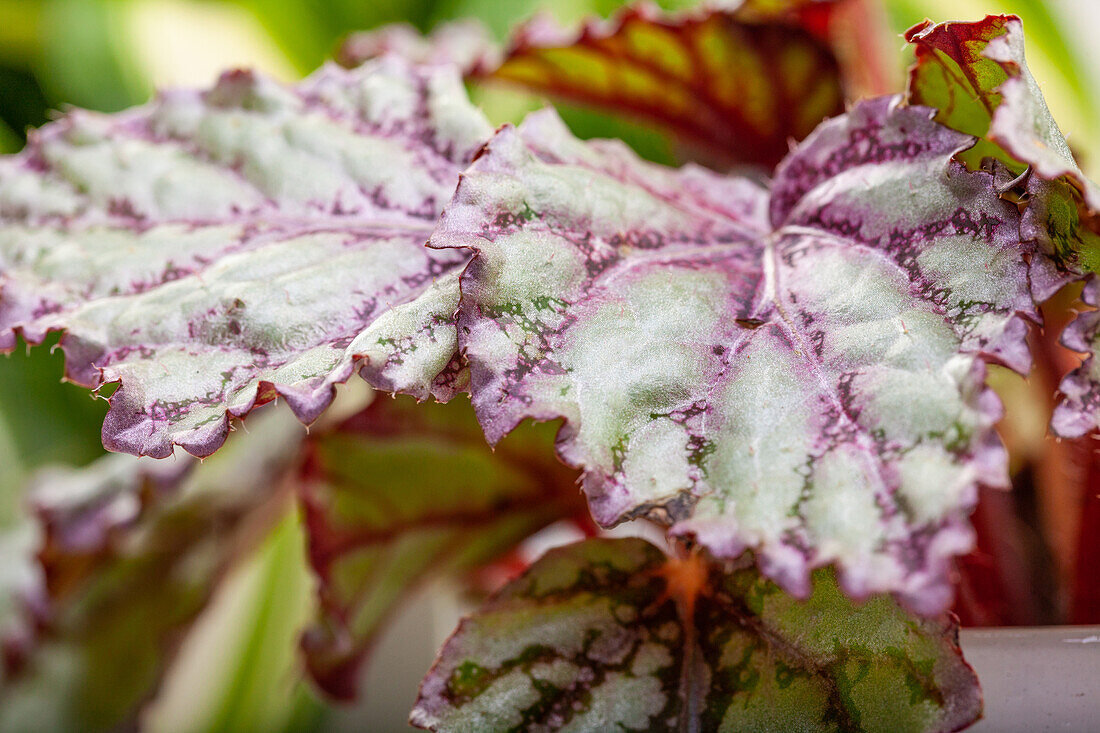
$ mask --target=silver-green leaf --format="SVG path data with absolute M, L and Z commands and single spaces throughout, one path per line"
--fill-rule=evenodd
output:
M 455 273 L 467 259 L 460 253 L 431 252 L 423 246 L 462 169 L 492 128 L 469 103 L 456 71 L 445 67 L 418 69 L 392 57 L 349 71 L 329 65 L 295 87 L 285 87 L 250 72 L 231 72 L 207 92 L 168 91 L 146 106 L 114 116 L 77 111 L 33 134 L 24 153 L 0 161 L 0 348 L 12 349 L 18 333 L 37 343 L 50 331 L 62 331 L 69 379 L 92 388 L 119 381 L 102 433 L 107 448 L 142 455 L 166 457 L 176 444 L 201 457 L 215 451 L 225 439 L 229 419 L 281 395 L 302 420 L 310 423 L 331 402 L 335 386 L 358 370 L 378 388 L 446 398 L 463 385 L 454 358 Z

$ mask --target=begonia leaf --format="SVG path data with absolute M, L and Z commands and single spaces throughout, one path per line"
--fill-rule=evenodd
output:
M 257 417 L 247 434 L 237 434 L 225 450 L 203 464 L 183 453 L 166 462 L 123 455 L 109 455 L 81 469 L 50 469 L 37 477 L 29 495 L 44 536 L 37 552 L 42 581 L 20 593 L 33 635 L 8 640 L 5 672 L 0 690 L 0 730 L 116 730 L 133 726 L 142 707 L 155 693 L 181 639 L 208 602 L 221 576 L 235 559 L 260 538 L 279 512 L 266 510 L 276 504 L 286 506 L 289 490 L 282 482 L 297 459 L 304 431 L 289 414 L 278 412 Z
M 1100 192 L 1081 172 L 1064 137 L 1050 113 L 1039 86 L 1026 65 L 1022 25 L 1018 16 L 1000 15 L 969 23 L 918 24 L 906 32 L 906 39 L 913 45 L 917 59 L 910 71 L 908 98 L 912 103 L 936 107 L 939 123 L 976 137 L 975 145 L 958 156 L 974 169 L 987 157 L 995 158 L 1018 174 L 1027 173 L 1021 187 L 1033 196 L 1024 225 L 1025 234 L 1047 241 L 1058 256 L 1090 272 L 1100 267 L 1100 241 L 1098 237 Z
M 468 570 L 493 559 L 545 525 L 584 509 L 576 484 L 576 473 L 557 460 L 553 451 L 554 431 L 547 425 L 521 431 L 491 451 L 467 403 L 417 405 L 403 397 L 398 400 L 376 399 L 368 408 L 331 431 L 312 438 L 301 482 L 311 562 L 320 581 L 321 619 L 303 638 L 308 668 L 319 685 L 331 695 L 348 700 L 356 695 L 358 669 L 386 619 L 411 588 L 426 578 Z
M 570 730 L 789 731 L 955 731 L 979 717 L 982 700 L 975 676 L 958 651 L 957 626 L 947 619 L 920 620 L 883 595 L 859 605 L 842 595 L 828 570 L 815 571 L 810 597 L 797 601 L 750 568 L 728 572 L 697 557 L 676 561 L 642 539 L 592 540 L 551 551 L 462 624 L 446 645 L 423 683 L 411 720 L 417 726 L 443 731 Z
M 1092 205 L 1100 201 L 1100 195 L 1082 174 L 1063 135 L 1050 113 L 1038 84 L 1026 66 L 1022 23 L 1016 15 L 998 15 L 972 23 L 952 22 L 935 25 L 926 21 L 908 30 L 904 36 L 915 48 L 916 62 L 910 71 L 908 96 L 911 102 L 937 108 L 936 121 L 979 139 L 971 154 L 976 163 L 984 155 L 996 155 L 1009 164 L 1015 161 L 1032 167 L 1040 177 L 1051 180 L 1066 176 L 1082 189 Z
M 460 384 L 453 368 L 442 385 L 432 382 L 454 356 L 455 273 L 464 256 L 430 252 L 422 246 L 471 154 L 491 131 L 483 116 L 469 104 L 456 71 L 442 66 L 421 70 L 389 57 L 348 72 L 331 65 L 290 89 L 248 72 L 229 73 L 207 92 L 169 91 L 144 107 L 112 117 L 77 111 L 35 133 L 23 154 L 0 160 L 0 348 L 12 349 L 17 332 L 36 343 L 52 330 L 62 331 L 68 379 L 92 387 L 120 381 L 104 425 L 103 444 L 114 450 L 164 458 L 175 443 L 200 456 L 212 453 L 225 439 L 229 420 L 281 394 L 301 420 L 311 422 L 331 402 L 335 386 L 357 370 L 376 388 L 447 398 Z
M 410 24 L 400 23 L 386 25 L 372 30 L 353 33 L 343 43 L 337 53 L 337 60 L 344 66 L 353 67 L 387 54 L 396 55 L 418 65 L 450 64 L 458 67 L 464 75 L 477 74 L 497 67 L 500 63 L 500 50 L 486 27 L 473 19 L 442 23 L 425 36 Z
M 462 277 L 458 341 L 470 363 L 472 399 L 488 438 L 496 442 L 524 419 L 567 419 L 557 445 L 566 462 L 583 468 L 593 517 L 604 526 L 642 515 L 671 524 L 673 534 L 694 538 L 720 557 L 732 558 L 752 548 L 764 572 L 794 594 L 808 594 L 811 568 L 835 562 L 843 588 L 855 595 L 891 590 L 922 612 L 939 612 L 950 602 L 949 560 L 973 544 L 967 517 L 976 499 L 976 484 L 1004 485 L 1006 456 L 991 429 L 1001 410 L 984 381 L 986 360 L 1027 371 L 1030 356 L 1023 338 L 1041 300 L 1063 280 L 1033 242 L 1020 241 L 1018 207 L 999 198 L 994 174 L 968 171 L 951 157 L 972 139 L 932 122 L 932 111 L 881 97 L 823 124 L 780 166 L 770 192 L 750 181 L 689 167 L 677 170 L 646 164 L 615 142 L 577 142 L 551 112 L 531 116 L 519 128 L 503 127 L 466 173 L 429 244 L 473 249 L 475 256 Z
M 991 16 L 974 23 L 919 24 L 906 33 L 906 38 L 915 46 L 917 61 L 910 73 L 909 96 L 914 102 L 938 107 L 937 119 L 948 126 L 979 137 L 979 142 L 965 155 L 972 165 L 987 155 L 1027 172 L 1026 190 L 1030 198 L 1022 232 L 1042 242 L 1079 273 L 1100 272 L 1100 189 L 1081 172 L 1063 135 L 1050 114 L 1040 88 L 1026 66 L 1022 25 L 1018 16 Z M 1100 342 L 1097 318 L 1085 313 L 1066 329 L 1065 345 L 1091 355 L 1085 364 L 1067 376 L 1060 389 L 1066 397 L 1053 414 L 1052 427 L 1059 435 L 1076 438 L 1100 426 L 1100 373 L 1094 355 Z M 1083 297 L 1086 305 L 1096 305 L 1096 286 L 1088 285 Z
M 631 6 L 609 21 L 596 20 L 586 23 L 578 33 L 559 28 L 548 16 L 537 16 L 516 31 L 502 65 L 482 77 L 511 82 L 556 97 L 638 117 L 663 126 L 716 164 L 752 163 L 772 167 L 787 153 L 790 139 L 803 139 L 822 119 L 842 112 L 844 100 L 838 65 L 827 45 L 791 19 L 776 18 L 776 9 L 754 5 L 737 11 L 709 8 L 688 13 L 666 14 L 645 3 Z

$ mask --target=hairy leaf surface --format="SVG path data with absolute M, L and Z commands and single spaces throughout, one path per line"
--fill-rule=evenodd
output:
M 948 562 L 973 542 L 966 516 L 973 506 L 977 482 L 1004 483 L 1004 453 L 991 430 L 1000 406 L 983 383 L 987 359 L 1027 371 L 1026 320 L 1037 318 L 1035 300 L 1058 274 L 1019 237 L 1019 210 L 998 197 L 992 174 L 968 172 L 950 157 L 972 140 L 930 121 L 931 111 L 885 98 L 860 104 L 849 114 L 824 124 L 779 167 L 771 193 L 744 179 L 717 176 L 695 167 L 671 170 L 645 164 L 616 143 L 579 143 L 549 113 L 530 117 L 519 129 L 503 128 L 467 172 L 430 243 L 435 247 L 468 247 L 477 253 L 463 276 L 458 338 L 471 366 L 473 402 L 490 441 L 499 440 L 524 418 L 568 420 L 558 440 L 562 458 L 585 469 L 585 487 L 596 520 L 607 526 L 641 514 L 670 523 L 675 534 L 693 536 L 720 557 L 732 558 L 751 547 L 766 573 L 793 593 L 808 593 L 810 568 L 834 562 L 849 593 L 898 592 L 922 612 L 938 612 L 949 602 Z
M 954 731 L 980 716 L 981 700 L 974 673 L 963 660 L 956 642 L 957 628 L 947 619 L 921 620 L 910 616 L 885 596 L 858 605 L 842 595 L 829 571 L 816 571 L 809 599 L 795 600 L 753 570 L 725 571 L 698 558 L 677 562 L 641 539 L 588 541 L 551 551 L 458 628 L 423 683 L 411 722 L 437 731 L 563 730 Z
M 322 618 L 303 638 L 310 673 L 326 692 L 348 700 L 355 695 L 357 670 L 385 620 L 411 587 L 428 577 L 468 570 L 493 559 L 538 529 L 572 512 L 585 511 L 576 486 L 576 473 L 560 463 L 553 454 L 553 431 L 548 425 L 519 431 L 495 451 L 490 450 L 469 406 L 458 400 L 448 405 L 421 404 L 405 399 L 376 399 L 368 408 L 333 431 L 312 439 L 301 488 L 309 540 L 310 559 L 319 578 Z
M 485 78 L 505 80 L 558 97 L 636 116 L 662 125 L 718 163 L 755 163 L 771 168 L 787 153 L 790 139 L 802 140 L 821 120 L 844 110 L 839 68 L 828 46 L 792 20 L 777 20 L 778 9 L 755 2 L 737 12 L 709 9 L 688 14 L 664 15 L 649 4 L 635 4 L 610 21 L 596 20 L 585 24 L 578 34 L 558 27 L 548 16 L 538 16 L 517 31 L 502 65 Z
M 906 37 L 915 47 L 918 61 L 911 71 L 909 95 L 914 102 L 939 107 L 938 120 L 954 128 L 980 137 L 980 142 L 966 155 L 973 165 L 985 156 L 993 156 L 1021 170 L 1027 167 L 1026 191 L 1030 198 L 1022 232 L 1038 241 L 1060 262 L 1079 273 L 1100 272 L 1100 189 L 1084 176 L 1047 107 L 1041 90 L 1026 66 L 1022 25 L 1017 16 L 990 16 L 976 23 L 921 24 L 907 31 Z M 1052 428 L 1063 437 L 1079 437 L 1100 426 L 1100 372 L 1094 356 L 1100 343 L 1100 321 L 1086 313 L 1067 328 L 1064 344 L 1090 355 L 1086 363 L 1066 377 L 1060 390 L 1066 396 L 1053 415 Z M 1096 305 L 1097 286 L 1089 285 L 1082 299 L 1089 305 Z
M 380 389 L 449 397 L 457 386 L 455 369 L 433 385 L 454 354 L 455 271 L 465 260 L 454 253 L 433 253 L 422 246 L 472 152 L 491 130 L 481 114 L 469 105 L 456 72 L 442 67 L 419 71 L 396 59 L 384 59 L 349 72 L 328 66 L 293 89 L 246 72 L 229 73 L 209 92 L 168 92 L 146 106 L 114 117 L 78 111 L 36 133 L 23 154 L 0 161 L 0 348 L 13 348 L 16 332 L 37 343 L 51 330 L 62 330 L 68 378 L 91 387 L 121 381 L 104 424 L 103 443 L 114 450 L 164 458 L 175 443 L 202 457 L 223 443 L 229 420 L 281 394 L 302 421 L 313 421 L 332 399 L 334 386 L 362 366 L 363 377 Z
M 296 459 L 304 431 L 290 415 L 279 412 L 258 417 L 249 433 L 236 436 L 225 451 L 202 465 L 184 453 L 162 463 L 123 455 L 107 456 L 83 469 L 50 470 L 38 477 L 30 497 L 44 532 L 38 558 L 42 573 L 41 585 L 23 592 L 34 635 L 9 641 L 0 696 L 0 730 L 116 730 L 134 725 L 141 707 L 155 693 L 180 639 L 205 606 L 225 568 L 279 516 L 262 511 L 280 498 L 280 483 Z

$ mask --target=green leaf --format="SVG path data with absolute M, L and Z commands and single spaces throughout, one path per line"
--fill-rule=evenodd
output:
M 980 717 L 981 698 L 975 675 L 962 658 L 957 643 L 957 626 L 947 619 L 919 620 L 881 596 L 858 605 L 845 597 L 828 571 L 815 572 L 812 593 L 806 600 L 793 599 L 753 570 L 727 571 L 696 556 L 676 561 L 641 539 L 588 541 L 551 551 L 460 626 L 425 679 L 410 720 L 417 726 L 443 731 L 578 730 L 785 731 L 955 731 Z
M 1075 153 L 1093 159 L 1096 149 L 1091 140 L 1099 122 L 1097 102 L 1092 97 L 1094 71 L 1086 53 L 1087 39 L 1076 31 L 1086 15 L 1082 15 L 1083 8 L 1040 0 L 885 0 L 881 3 L 890 19 L 890 28 L 897 36 L 926 19 L 979 19 L 1000 13 L 1018 15 L 1026 31 L 1028 66 L 1041 82 L 1043 93 L 1062 129 L 1071 133 Z
M 422 247 L 443 204 L 452 193 L 461 169 L 490 130 L 482 115 L 469 105 L 456 72 L 442 67 L 419 71 L 391 57 L 349 72 L 330 65 L 291 89 L 244 71 L 226 74 L 209 92 L 168 92 L 146 106 L 114 117 L 76 112 L 36 133 L 24 153 L 0 160 L 0 348 L 13 349 L 19 332 L 31 343 L 62 330 L 68 378 L 89 388 L 120 381 L 104 424 L 103 443 L 112 450 L 164 458 L 175 443 L 202 457 L 219 448 L 227 433 L 229 420 L 281 395 L 304 422 L 313 421 L 333 399 L 334 387 L 357 371 L 378 388 L 446 398 L 462 385 L 456 364 L 443 383 L 432 383 L 455 355 L 456 272 L 467 259 L 459 253 L 433 253 Z
M 468 570 L 496 558 L 539 528 L 584 509 L 575 486 L 576 474 L 553 458 L 554 426 L 527 427 L 491 451 L 467 403 L 417 405 L 403 397 L 398 400 L 376 399 L 367 409 L 330 432 L 310 437 L 310 455 L 300 484 L 312 563 L 320 582 L 321 620 L 302 640 L 310 673 L 328 694 L 347 700 L 356 694 L 358 669 L 389 615 L 410 590 L 428 577 Z
M 50 338 L 47 344 L 34 349 L 16 347 L 14 353 L 0 360 L 0 490 L 0 528 L 9 521 L 18 522 L 24 498 L 26 477 L 29 471 L 51 463 L 84 465 L 104 454 L 98 433 L 106 410 L 105 402 L 90 398 L 86 391 L 74 385 L 60 383 L 63 366 L 62 354 L 50 352 L 57 339 Z
M 23 145 L 23 143 L 15 132 L 2 120 L 0 120 L 0 153 L 10 153 L 17 152 Z
M 116 111 L 136 103 L 148 94 L 149 81 L 142 71 L 126 64 L 124 37 L 118 30 L 125 27 L 125 4 L 100 0 L 37 0 L 40 7 L 33 11 L 38 46 L 31 58 L 37 67 L 37 75 L 51 100 L 102 111 Z M 14 14 L 21 15 L 27 11 L 15 10 Z

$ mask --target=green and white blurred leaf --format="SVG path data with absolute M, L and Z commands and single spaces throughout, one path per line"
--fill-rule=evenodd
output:
M 812 592 L 806 600 L 793 599 L 753 570 L 726 571 L 697 557 L 675 561 L 642 539 L 592 540 L 551 551 L 458 627 L 424 681 L 411 720 L 418 726 L 441 731 L 571 730 L 956 731 L 979 718 L 982 700 L 974 673 L 963 660 L 957 644 L 957 626 L 947 619 L 919 620 L 881 596 L 859 605 L 846 598 L 828 571 L 815 572 Z
M 5 661 L 0 666 L 0 700 L 6 686 L 11 684 L 11 677 L 18 672 L 10 660 L 18 659 L 33 643 L 35 634 L 34 620 L 27 612 L 26 604 L 41 584 L 41 572 L 35 560 L 34 552 L 40 541 L 40 529 L 31 521 L 18 524 L 7 518 L 0 532 L 0 655 Z
M 362 412 L 328 432 L 310 437 L 310 454 L 301 479 L 301 492 L 309 543 L 309 556 L 320 583 L 321 617 L 302 640 L 310 673 L 323 690 L 340 699 L 351 699 L 357 691 L 360 666 L 391 613 L 412 588 L 430 578 L 464 572 L 496 558 L 534 532 L 559 519 L 584 510 L 576 485 L 576 475 L 553 457 L 555 425 L 526 426 L 491 451 L 469 406 L 463 399 L 444 405 L 378 398 Z
M 356 0 L 335 0 L 319 3 L 308 0 L 234 0 L 251 11 L 303 74 L 309 73 L 334 55 L 340 43 L 350 32 L 364 30 L 390 23 L 407 22 L 425 31 L 431 24 L 430 18 L 438 2 L 434 0 L 371 0 L 367 3 Z
M 288 413 L 276 412 L 253 421 L 250 433 L 237 435 L 225 452 L 203 464 L 183 454 L 164 462 L 121 455 L 108 456 L 83 469 L 55 469 L 39 476 L 31 495 L 43 536 L 38 555 L 43 578 L 38 586 L 25 590 L 23 600 L 35 633 L 7 656 L 8 671 L 0 691 L 0 730 L 112 730 L 130 723 L 155 691 L 181 637 L 208 602 L 216 583 L 236 557 L 262 538 L 278 514 L 263 509 L 287 501 L 288 491 L 279 484 L 296 459 L 304 431 Z
M 206 611 L 189 634 L 157 698 L 142 717 L 142 729 L 151 733 L 275 731 L 317 730 L 326 715 L 324 707 L 306 688 L 296 639 L 316 608 L 314 590 L 305 555 L 305 538 L 295 502 L 287 500 L 283 517 L 259 546 L 224 579 Z
M 324 58 L 302 70 L 290 61 L 253 13 L 239 3 L 195 0 L 129 0 L 114 32 L 124 45 L 127 59 L 126 66 L 142 76 L 143 82 L 142 100 L 158 89 L 208 85 L 228 69 L 251 69 L 288 83 L 296 81 L 319 66 Z

